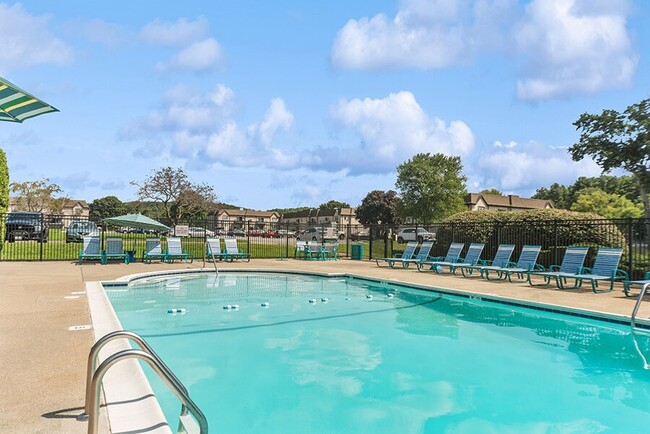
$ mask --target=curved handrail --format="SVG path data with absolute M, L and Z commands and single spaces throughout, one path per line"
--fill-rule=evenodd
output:
M 645 283 L 642 288 L 640 292 L 637 300 L 634 307 L 633 311 L 631 315 L 631 326 L 633 330 L 635 328 L 635 324 L 636 316 L 640 307 L 643 297 L 644 297 L 647 290 L 650 285 L 650 283 Z
M 97 434 L 99 422 L 100 388 L 103 378 L 107 371 L 115 364 L 123 360 L 134 358 L 147 362 L 163 381 L 171 390 L 197 421 L 201 434 L 208 434 L 208 426 L 206 417 L 188 395 L 186 390 L 174 375 L 169 375 L 170 371 L 158 357 L 141 350 L 130 349 L 121 351 L 112 355 L 102 362 L 93 375 L 91 383 L 92 397 L 88 410 L 89 419 L 88 434 Z
M 173 378 L 181 387 L 186 394 L 188 393 L 185 387 L 169 368 L 165 365 L 157 354 L 153 349 L 141 336 L 134 332 L 126 330 L 119 330 L 107 334 L 99 339 L 91 348 L 87 362 L 86 388 L 84 412 L 77 417 L 78 420 L 87 420 L 89 414 L 89 405 L 92 399 L 92 393 L 91 382 L 96 368 L 97 360 L 100 350 L 109 342 L 121 338 L 125 338 L 135 342 L 143 350 L 147 352 L 161 364 L 167 375 Z

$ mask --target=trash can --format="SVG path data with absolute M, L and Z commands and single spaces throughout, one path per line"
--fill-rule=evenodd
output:
M 352 244 L 351 247 L 351 259 L 354 260 L 363 260 L 363 244 Z
M 135 255 L 136 252 L 133 250 L 126 250 L 125 253 L 127 257 L 127 263 L 131 263 L 136 262 Z

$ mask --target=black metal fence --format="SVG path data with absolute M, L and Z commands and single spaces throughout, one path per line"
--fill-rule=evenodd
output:
M 585 245 L 593 247 L 585 264 L 590 266 L 599 246 L 616 246 L 625 248 L 620 267 L 628 272 L 633 279 L 641 278 L 650 268 L 650 219 L 549 220 L 512 223 L 438 223 L 430 225 L 405 225 L 399 228 L 377 225 L 366 227 L 358 225 L 324 225 L 285 223 L 239 222 L 219 222 L 213 219 L 198 221 L 186 221 L 177 228 L 184 248 L 198 259 L 205 258 L 205 237 L 237 237 L 239 248 L 257 258 L 289 258 L 294 256 L 296 241 L 337 241 L 339 256 L 368 259 L 391 256 L 402 249 L 408 240 L 435 239 L 431 255 L 444 256 L 451 242 L 483 242 L 485 246 L 482 257 L 487 260 L 493 257 L 499 244 L 512 244 L 516 246 L 513 258 L 517 258 L 522 246 L 527 244 L 543 246 L 538 262 L 545 267 L 560 263 L 566 247 L 570 245 Z M 76 217 L 41 214 L 20 220 L 11 214 L 0 214 L 0 238 L 4 241 L 0 248 L 0 261 L 18 261 L 77 260 L 82 246 L 82 236 L 88 234 L 100 235 L 103 247 L 108 236 L 122 237 L 124 249 L 134 251 L 136 259 L 141 258 L 147 237 L 161 237 L 165 249 L 165 237 L 174 234 L 140 230 L 126 227 L 114 227 Z

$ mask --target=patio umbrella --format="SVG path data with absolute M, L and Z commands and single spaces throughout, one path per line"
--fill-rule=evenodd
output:
M 170 231 L 169 227 L 159 222 L 144 215 L 137 213 L 139 214 L 130 214 L 103 219 L 107 223 L 116 226 L 125 226 L 137 228 L 164 231 Z
M 17 122 L 21 123 L 26 119 L 50 112 L 58 112 L 59 110 L 21 89 L 17 86 L 6 80 L 0 77 L 0 121 Z

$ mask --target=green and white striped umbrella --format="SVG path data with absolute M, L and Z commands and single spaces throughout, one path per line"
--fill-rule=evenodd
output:
M 26 92 L 8 81 L 0 77 L 0 121 L 18 122 L 22 122 L 26 119 L 50 112 L 58 112 L 59 110 Z

